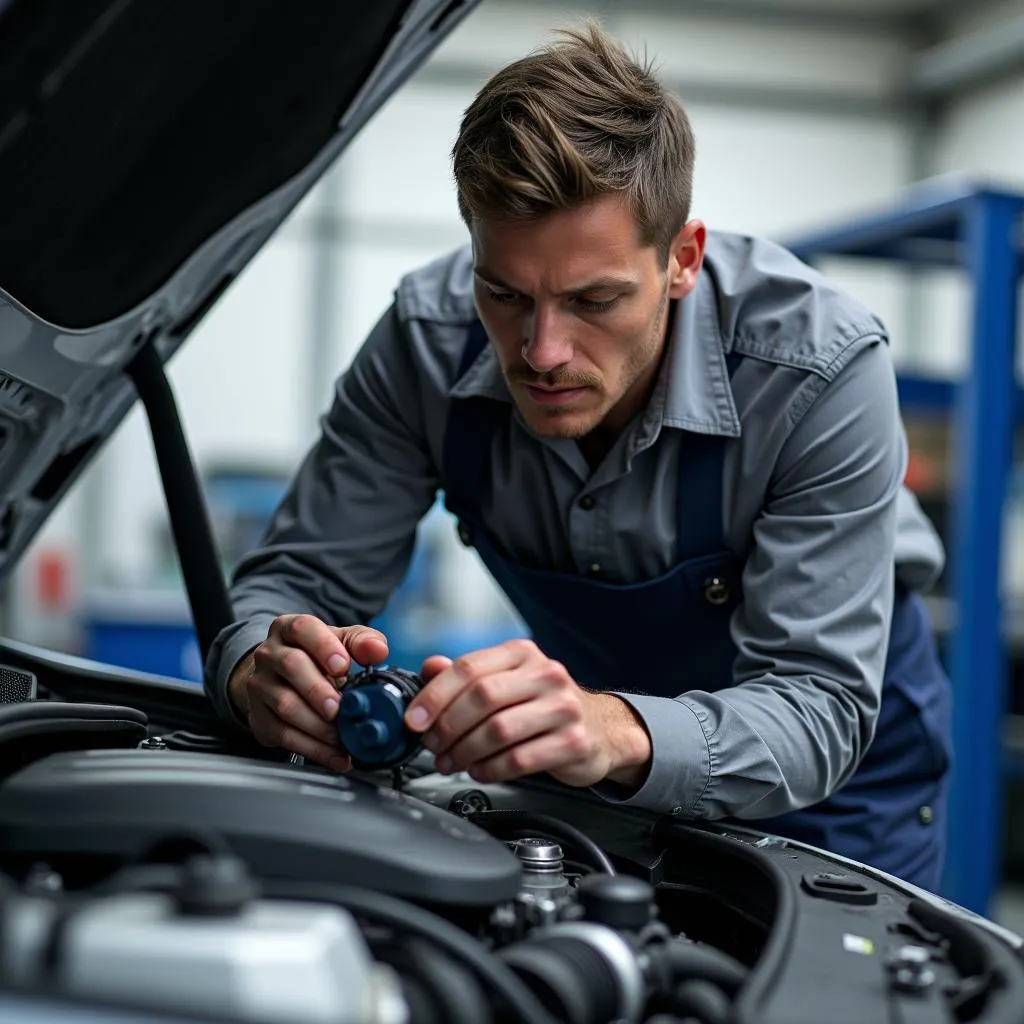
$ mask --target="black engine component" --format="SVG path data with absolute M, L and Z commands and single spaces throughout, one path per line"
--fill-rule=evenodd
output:
M 340 742 L 351 757 L 355 768 L 366 771 L 399 767 L 415 756 L 421 748 L 421 736 L 405 728 L 404 716 L 409 705 L 424 686 L 423 678 L 411 672 L 388 666 L 369 667 L 348 679 L 341 693 L 337 724 Z
M 611 876 L 600 874 L 594 874 L 580 880 L 577 889 L 579 902 L 587 920 L 624 931 L 638 932 L 644 929 L 654 918 L 657 912 L 654 893 L 650 885 L 637 878 L 626 875 Z
M 418 900 L 461 906 L 485 906 L 516 896 L 521 867 L 507 846 L 470 823 L 428 803 L 361 780 L 241 758 L 156 749 L 62 753 L 41 759 L 12 775 L 0 789 L 0 856 L 28 855 L 54 863 L 79 855 L 98 855 L 113 861 L 130 860 L 167 834 L 187 829 L 214 832 L 261 877 L 301 877 L 312 882 L 339 882 Z

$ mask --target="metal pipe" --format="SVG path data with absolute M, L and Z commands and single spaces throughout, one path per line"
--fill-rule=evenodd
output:
M 1024 13 L 990 28 L 956 36 L 923 51 L 911 60 L 906 82 L 907 91 L 916 98 L 948 98 L 1012 72 L 1024 68 Z

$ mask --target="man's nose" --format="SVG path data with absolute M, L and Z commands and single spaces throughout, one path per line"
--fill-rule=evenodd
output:
M 573 355 L 573 348 L 567 332 L 553 313 L 536 310 L 525 325 L 525 338 L 522 350 L 522 357 L 535 372 L 546 373 L 570 362 Z

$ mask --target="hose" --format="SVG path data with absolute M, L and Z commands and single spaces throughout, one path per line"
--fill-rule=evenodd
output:
M 490 823 L 499 824 L 506 823 L 536 832 L 545 833 L 550 837 L 573 847 L 587 855 L 591 866 L 596 871 L 613 875 L 617 873 L 611 861 L 602 849 L 587 835 L 575 827 L 556 818 L 544 814 L 512 809 L 514 810 L 490 810 L 471 813 L 465 816 L 467 820 L 487 830 Z
M 503 997 L 513 1012 L 514 1019 L 522 1024 L 558 1024 L 524 983 L 506 965 L 470 936 L 440 916 L 379 892 L 329 884 L 265 880 L 262 885 L 265 896 L 276 899 L 335 903 L 353 913 L 362 915 L 400 930 L 422 936 L 474 970 L 488 986 Z
M 680 983 L 695 980 L 711 983 L 730 995 L 735 995 L 746 981 L 750 971 L 741 963 L 722 951 L 679 940 L 671 940 L 665 943 L 649 947 L 646 951 L 653 969 L 671 981 L 664 986 L 666 990 Z
M 416 937 L 401 937 L 382 946 L 371 944 L 375 956 L 393 968 L 400 976 L 411 1011 L 409 1019 L 426 1024 L 493 1024 L 494 1019 L 483 987 L 470 970 L 424 939 Z

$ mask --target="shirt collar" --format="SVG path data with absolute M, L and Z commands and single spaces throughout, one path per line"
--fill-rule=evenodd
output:
M 450 398 L 460 399 L 465 398 L 480 397 L 512 402 L 512 398 L 493 347 L 488 343 L 462 376 L 458 378 L 448 393 Z
M 662 425 L 707 434 L 735 437 L 740 435 L 740 423 L 732 393 L 726 359 L 726 343 L 721 336 L 712 280 L 705 269 L 690 295 L 677 302 L 668 340 L 668 349 L 647 409 L 642 415 L 645 430 Z M 448 391 L 453 399 L 480 397 L 512 402 L 512 397 L 492 347 L 488 344 L 465 372 Z
M 686 298 L 677 302 L 663 371 L 666 377 L 662 425 L 707 434 L 732 437 L 740 436 L 740 422 L 732 391 L 726 357 L 731 345 L 721 334 L 717 309 L 714 282 L 706 268 L 699 276 L 697 285 Z

